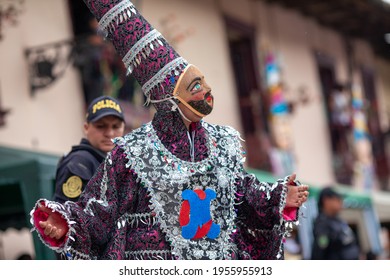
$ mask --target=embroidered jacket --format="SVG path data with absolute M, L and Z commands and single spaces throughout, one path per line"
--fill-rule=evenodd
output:
M 294 209 L 285 209 L 287 186 L 286 179 L 271 183 L 260 182 L 253 174 L 248 174 L 243 167 L 244 157 L 238 132 L 230 127 L 214 125 L 205 122 L 193 123 L 188 132 L 178 112 L 162 112 L 158 111 L 151 122 L 121 138 L 115 139 L 116 146 L 108 155 L 88 184 L 79 201 L 61 204 L 43 199 L 39 201 L 31 213 L 31 221 L 42 241 L 50 248 L 60 253 L 64 253 L 70 259 L 283 259 L 283 240 L 290 222 L 297 220 L 298 211 Z M 38 225 L 38 221 L 45 220 L 47 215 L 37 208 L 38 203 L 44 203 L 54 211 L 60 212 L 69 229 L 63 240 L 56 240 L 46 236 Z

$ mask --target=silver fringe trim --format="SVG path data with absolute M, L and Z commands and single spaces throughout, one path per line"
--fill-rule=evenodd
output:
M 146 59 L 150 54 L 158 45 L 163 46 L 163 42 L 159 38 L 163 38 L 160 32 L 154 29 L 138 41 L 128 52 L 123 59 L 123 63 L 125 64 L 127 71 L 128 75 L 132 73 L 134 69 L 140 65 L 142 61 L 142 59 Z
M 100 200 L 95 197 L 89 199 L 83 211 L 88 214 L 92 216 L 94 216 L 94 210 L 92 206 L 94 203 L 99 204 L 103 206 L 103 207 L 107 207 L 108 205 L 106 194 L 108 187 L 108 180 L 107 167 L 108 165 L 112 166 L 112 156 L 111 152 L 109 152 L 106 157 L 104 167 L 102 180 L 100 184 Z
M 73 226 L 76 222 L 71 220 L 70 219 L 67 213 L 67 210 L 64 205 L 61 204 L 56 202 L 50 201 L 46 199 L 41 199 L 36 202 L 35 207 L 31 210 L 30 215 L 30 222 L 32 226 L 31 232 L 36 231 L 38 234 L 38 236 L 42 243 L 49 248 L 57 252 L 58 253 L 62 253 L 66 251 L 66 246 L 67 248 L 70 241 L 70 240 L 74 241 L 73 235 L 75 234 L 75 230 Z M 36 227 L 34 223 L 33 216 L 33 214 L 36 210 L 41 202 L 45 202 L 46 207 L 51 209 L 53 212 L 57 212 L 61 214 L 61 215 L 65 220 L 67 224 L 69 229 L 66 235 L 66 242 L 59 246 L 60 247 L 53 246 L 48 243 L 44 239 L 39 232 Z
M 110 32 L 112 33 L 118 25 L 131 18 L 133 14 L 137 14 L 137 11 L 134 5 L 129 0 L 124 0 L 112 8 L 100 19 L 99 24 L 98 33 L 106 38 Z
M 299 207 L 297 210 L 297 219 L 295 220 L 288 221 L 284 220 L 282 213 L 285 207 L 287 200 L 287 195 L 288 189 L 287 184 L 289 177 L 290 176 L 286 176 L 283 181 L 279 180 L 279 183 L 283 184 L 283 190 L 281 194 L 281 202 L 279 206 L 279 210 L 281 218 L 280 221 L 280 226 L 284 226 L 284 230 L 282 238 L 282 242 L 280 244 L 279 248 L 279 252 L 277 255 L 277 259 L 281 259 L 283 256 L 283 243 L 285 238 L 291 236 L 291 232 L 293 231 L 294 227 L 299 225 L 298 216 L 299 218 Z M 298 186 L 302 184 L 297 180 L 293 182 Z
M 91 258 L 91 256 L 82 253 L 77 251 L 72 248 L 68 248 L 68 249 L 63 252 L 63 253 L 68 260 L 95 260 L 98 258 Z
M 123 215 L 118 219 L 117 224 L 118 229 L 124 228 L 127 224 L 134 228 L 138 228 L 139 224 L 143 224 L 148 226 L 152 226 L 156 223 L 156 219 L 154 217 L 152 213 L 137 213 L 133 214 L 127 213 Z
M 254 237 L 255 237 L 259 234 L 269 234 L 275 231 L 279 231 L 280 232 L 282 231 L 282 227 L 279 225 L 274 225 L 273 229 L 262 229 L 250 228 L 245 224 L 241 221 L 237 220 L 239 221 L 236 221 L 237 225 L 244 229 L 250 234 Z
M 169 75 L 173 73 L 175 76 L 179 76 L 184 65 L 187 65 L 188 63 L 184 58 L 180 57 L 179 57 L 174 60 L 170 62 L 166 65 L 148 81 L 142 86 L 142 89 L 145 95 L 149 95 L 149 93 L 152 89 L 163 81 Z
M 150 122 L 149 122 L 117 142 L 124 150 L 129 160 L 126 166 L 132 170 L 137 174 L 139 180 L 144 183 L 150 198 L 150 203 L 149 207 L 152 212 L 156 213 L 155 219 L 159 226 L 166 235 L 168 241 L 171 245 L 172 250 L 171 255 L 177 259 L 186 259 L 183 254 L 185 250 L 193 250 L 192 258 L 197 258 L 195 250 L 192 246 L 187 240 L 182 240 L 179 234 L 173 233 L 172 227 L 169 223 L 169 213 L 165 213 L 161 200 L 156 194 L 156 190 L 153 188 L 154 182 L 145 169 L 152 168 L 151 166 L 147 167 L 144 166 L 149 163 L 142 161 L 141 157 L 135 156 L 134 152 L 140 148 L 146 150 L 145 153 L 150 149 L 150 155 L 158 155 L 160 151 L 169 154 L 165 148 L 158 139 Z M 218 131 L 217 127 L 203 122 L 201 123 L 209 133 L 209 143 L 210 157 L 205 161 L 195 163 L 185 161 L 172 157 L 170 162 L 166 161 L 167 165 L 174 165 L 178 172 L 173 176 L 169 180 L 177 180 L 178 183 L 186 177 L 190 177 L 192 173 L 191 169 L 196 172 L 207 169 L 208 163 L 217 160 L 218 154 L 223 152 L 218 150 L 226 145 L 231 146 L 237 157 L 241 157 L 239 141 L 231 141 L 234 143 L 217 143 L 216 138 L 216 134 L 223 133 L 230 137 L 229 129 Z M 207 257 L 211 259 L 230 259 L 232 253 L 237 251 L 237 247 L 232 240 L 232 234 L 234 230 L 233 220 L 237 217 L 233 207 L 229 208 L 230 217 L 223 221 L 227 223 L 226 230 L 219 238 L 221 239 L 219 252 L 208 250 Z M 242 166 L 236 161 L 233 174 L 239 174 Z M 229 189 L 229 194 L 234 195 L 236 190 L 233 184 L 231 191 Z M 128 140 L 133 145 L 126 145 Z M 150 136 L 145 135 L 150 132 Z M 234 197 L 231 202 L 234 203 Z M 161 166 L 162 170 L 165 167 Z M 232 139 L 228 137 L 225 139 Z M 182 176 L 181 174 L 187 174 Z
M 171 252 L 168 250 L 144 250 L 140 251 L 126 251 L 125 253 L 126 259 L 141 260 L 167 260 Z

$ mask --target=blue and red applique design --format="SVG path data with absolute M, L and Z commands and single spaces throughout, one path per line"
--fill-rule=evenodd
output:
M 195 190 L 187 190 L 183 191 L 182 196 L 183 200 L 182 206 L 180 211 L 179 222 L 182 229 L 182 234 L 183 238 L 188 239 L 194 240 L 202 238 L 206 236 L 211 239 L 217 238 L 220 232 L 220 225 L 213 223 L 210 212 L 210 201 L 216 198 L 216 194 L 214 190 L 208 189 L 204 191 L 199 189 Z

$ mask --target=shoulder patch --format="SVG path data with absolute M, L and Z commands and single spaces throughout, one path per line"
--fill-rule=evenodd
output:
M 321 235 L 320 237 L 319 235 L 318 241 L 318 243 L 317 241 L 319 247 L 322 249 L 324 249 L 328 247 L 329 243 L 329 238 L 325 235 Z
M 66 197 L 67 196 L 69 198 L 74 198 L 79 197 L 82 191 L 82 179 L 78 176 L 72 176 L 67 179 L 67 180 L 62 186 L 62 190 Z

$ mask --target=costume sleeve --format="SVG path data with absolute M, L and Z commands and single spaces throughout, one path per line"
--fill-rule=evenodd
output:
M 237 224 L 245 244 L 251 244 L 245 247 L 245 250 L 250 250 L 253 256 L 257 256 L 258 259 L 284 259 L 283 240 L 293 228 L 293 223 L 297 221 L 298 215 L 298 209 L 285 209 L 287 190 L 287 185 L 288 177 L 277 181 L 273 183 L 260 182 L 255 175 L 244 172 L 244 176 L 238 181 L 237 190 L 238 201 L 237 204 Z M 285 214 L 285 210 L 291 211 L 292 219 Z
M 282 226 L 287 222 L 295 222 L 298 218 L 298 213 L 297 208 L 285 208 L 288 188 L 287 183 L 290 176 L 286 176 L 284 179 L 280 179 L 273 183 L 264 182 L 260 182 L 254 174 L 249 173 L 244 169 L 245 155 L 246 153 L 240 141 L 242 141 L 239 132 L 232 128 L 228 127 L 226 132 L 230 134 L 229 139 L 234 139 L 233 149 L 230 152 L 235 158 L 238 167 L 236 173 L 236 186 L 239 221 L 244 220 L 246 225 L 254 229 L 264 230 L 269 230 L 274 228 L 274 226 Z M 294 181 L 295 185 L 300 185 L 299 181 Z
M 244 173 L 242 180 L 238 182 L 237 190 L 240 197 L 241 208 L 245 209 L 244 213 L 248 211 L 257 217 L 255 220 L 251 219 L 253 228 L 262 229 L 271 229 L 276 225 L 280 225 L 286 222 L 293 222 L 298 220 L 298 213 L 297 208 L 285 208 L 287 192 L 287 187 L 288 175 L 286 178 L 278 180 L 274 183 L 262 182 L 259 181 L 254 174 Z
M 87 185 L 78 202 L 73 202 L 69 201 L 63 204 L 46 200 L 40 200 L 31 213 L 31 221 L 41 240 L 50 248 L 59 253 L 65 254 L 68 259 L 96 259 L 101 256 L 110 241 L 114 231 L 118 229 L 117 224 L 119 217 L 127 211 L 132 211 L 132 202 L 136 193 L 133 189 L 136 185 L 135 175 L 130 174 L 126 166 L 127 160 L 121 148 L 117 146 L 105 159 Z M 69 229 L 64 239 L 58 241 L 44 235 L 37 223 L 41 220 L 45 220 L 45 215 L 37 208 L 38 203 L 45 202 L 47 207 L 61 214 Z

